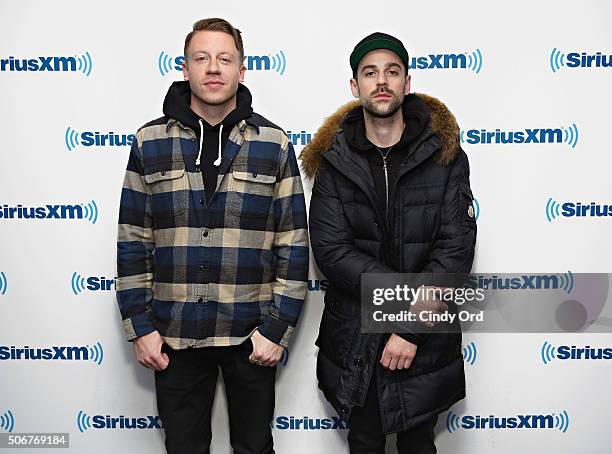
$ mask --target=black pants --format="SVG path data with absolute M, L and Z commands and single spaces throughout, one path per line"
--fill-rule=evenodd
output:
M 365 402 L 363 407 L 354 407 L 349 422 L 348 442 L 351 454 L 384 454 L 385 450 L 386 435 L 382 431 L 381 417 L 377 389 L 377 373 L 375 372 L 370 382 Z M 408 430 L 397 433 L 397 439 L 396 443 L 398 454 L 433 454 L 437 452 L 434 442 L 434 428 L 438 417 L 434 417 L 432 420 Z
M 155 381 L 158 411 L 165 431 L 165 443 L 168 454 L 209 454 L 211 437 L 211 415 L 219 369 L 221 369 L 225 385 L 229 417 L 230 442 L 235 454 L 265 454 L 274 453 L 270 423 L 274 412 L 276 367 L 271 368 L 252 364 L 247 360 L 252 350 L 252 342 L 248 340 L 239 346 L 198 348 L 174 351 L 163 343 L 162 351 L 168 354 L 170 362 L 166 370 L 155 373 Z

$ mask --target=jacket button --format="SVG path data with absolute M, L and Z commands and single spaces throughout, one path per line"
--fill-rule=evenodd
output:
M 196 139 L 196 138 L 192 136 L 190 139 L 193 143 Z
M 356 357 L 353 362 L 354 366 L 358 367 L 362 367 L 363 365 L 363 361 L 361 357 Z
M 209 234 L 208 231 L 204 231 L 203 233 L 203 237 L 208 237 Z
M 166 171 L 162 171 L 160 172 L 162 176 L 165 176 L 166 175 Z
M 203 271 L 205 270 L 205 265 L 200 265 L 200 270 Z
M 198 303 L 203 303 L 204 299 L 203 301 L 203 298 L 199 298 L 198 301 Z
M 202 197 L 199 201 L 199 203 L 203 205 L 205 202 L 203 198 Z
M 252 173 L 253 178 L 257 178 L 258 174 L 256 173 Z

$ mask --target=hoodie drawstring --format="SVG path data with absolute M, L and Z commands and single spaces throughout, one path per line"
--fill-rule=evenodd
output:
M 196 167 L 200 166 L 201 155 L 203 143 L 204 129 L 202 119 L 199 119 L 200 132 L 199 149 L 198 155 L 195 163 Z
M 195 163 L 196 167 L 200 167 L 202 148 L 203 144 L 204 128 L 202 119 L 199 119 L 200 133 L 199 150 L 197 158 Z M 218 149 L 218 155 L 216 159 L 213 164 L 215 166 L 219 166 L 221 162 L 222 156 L 222 137 L 223 125 L 222 123 L 219 130 Z
M 215 166 L 219 166 L 221 162 L 222 156 L 221 157 L 222 151 L 222 137 L 223 123 L 222 123 L 219 130 L 218 147 L 218 156 L 216 160 L 214 161 L 213 165 Z

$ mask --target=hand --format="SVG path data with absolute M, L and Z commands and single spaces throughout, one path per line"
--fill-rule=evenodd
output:
M 161 352 L 161 347 L 164 341 L 158 331 L 154 331 L 144 336 L 140 337 L 133 342 L 135 354 L 138 361 L 143 366 L 156 371 L 160 371 L 166 369 L 169 363 L 169 358 L 167 354 Z
M 271 367 L 275 366 L 282 357 L 284 349 L 283 347 L 269 340 L 259 333 L 259 331 L 255 330 L 251 338 L 253 346 L 253 351 L 249 357 L 249 361 L 258 365 Z
M 448 311 L 448 305 L 436 297 L 443 294 L 447 288 L 445 287 L 421 286 L 418 298 L 411 305 L 410 312 L 416 315 L 418 322 L 423 324 L 432 329 L 439 321 L 432 321 L 428 315 L 433 314 L 439 315 Z M 420 314 L 424 312 L 422 321 Z
M 380 362 L 384 368 L 393 371 L 397 369 L 400 370 L 409 368 L 416 354 L 417 345 L 407 341 L 395 334 L 392 334 L 388 340 L 383 351 Z

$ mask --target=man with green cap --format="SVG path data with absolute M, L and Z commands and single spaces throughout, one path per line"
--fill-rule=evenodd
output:
M 306 176 L 315 179 L 310 206 L 310 226 L 311 244 L 316 262 L 329 281 L 317 344 L 319 348 L 317 367 L 319 386 L 327 399 L 349 424 L 348 441 L 351 453 L 384 453 L 386 434 L 397 433 L 397 447 L 400 454 L 435 453 L 434 430 L 438 415 L 466 396 L 460 334 L 425 331 L 367 335 L 360 330 L 360 277 L 364 273 L 469 273 L 474 257 L 476 230 L 467 156 L 460 146 L 459 129 L 454 117 L 442 102 L 430 96 L 410 93 L 409 56 L 401 41 L 385 33 L 373 33 L 359 42 L 349 58 L 353 76 L 350 82 L 352 94 L 359 100 L 342 107 L 324 123 L 300 156 Z

